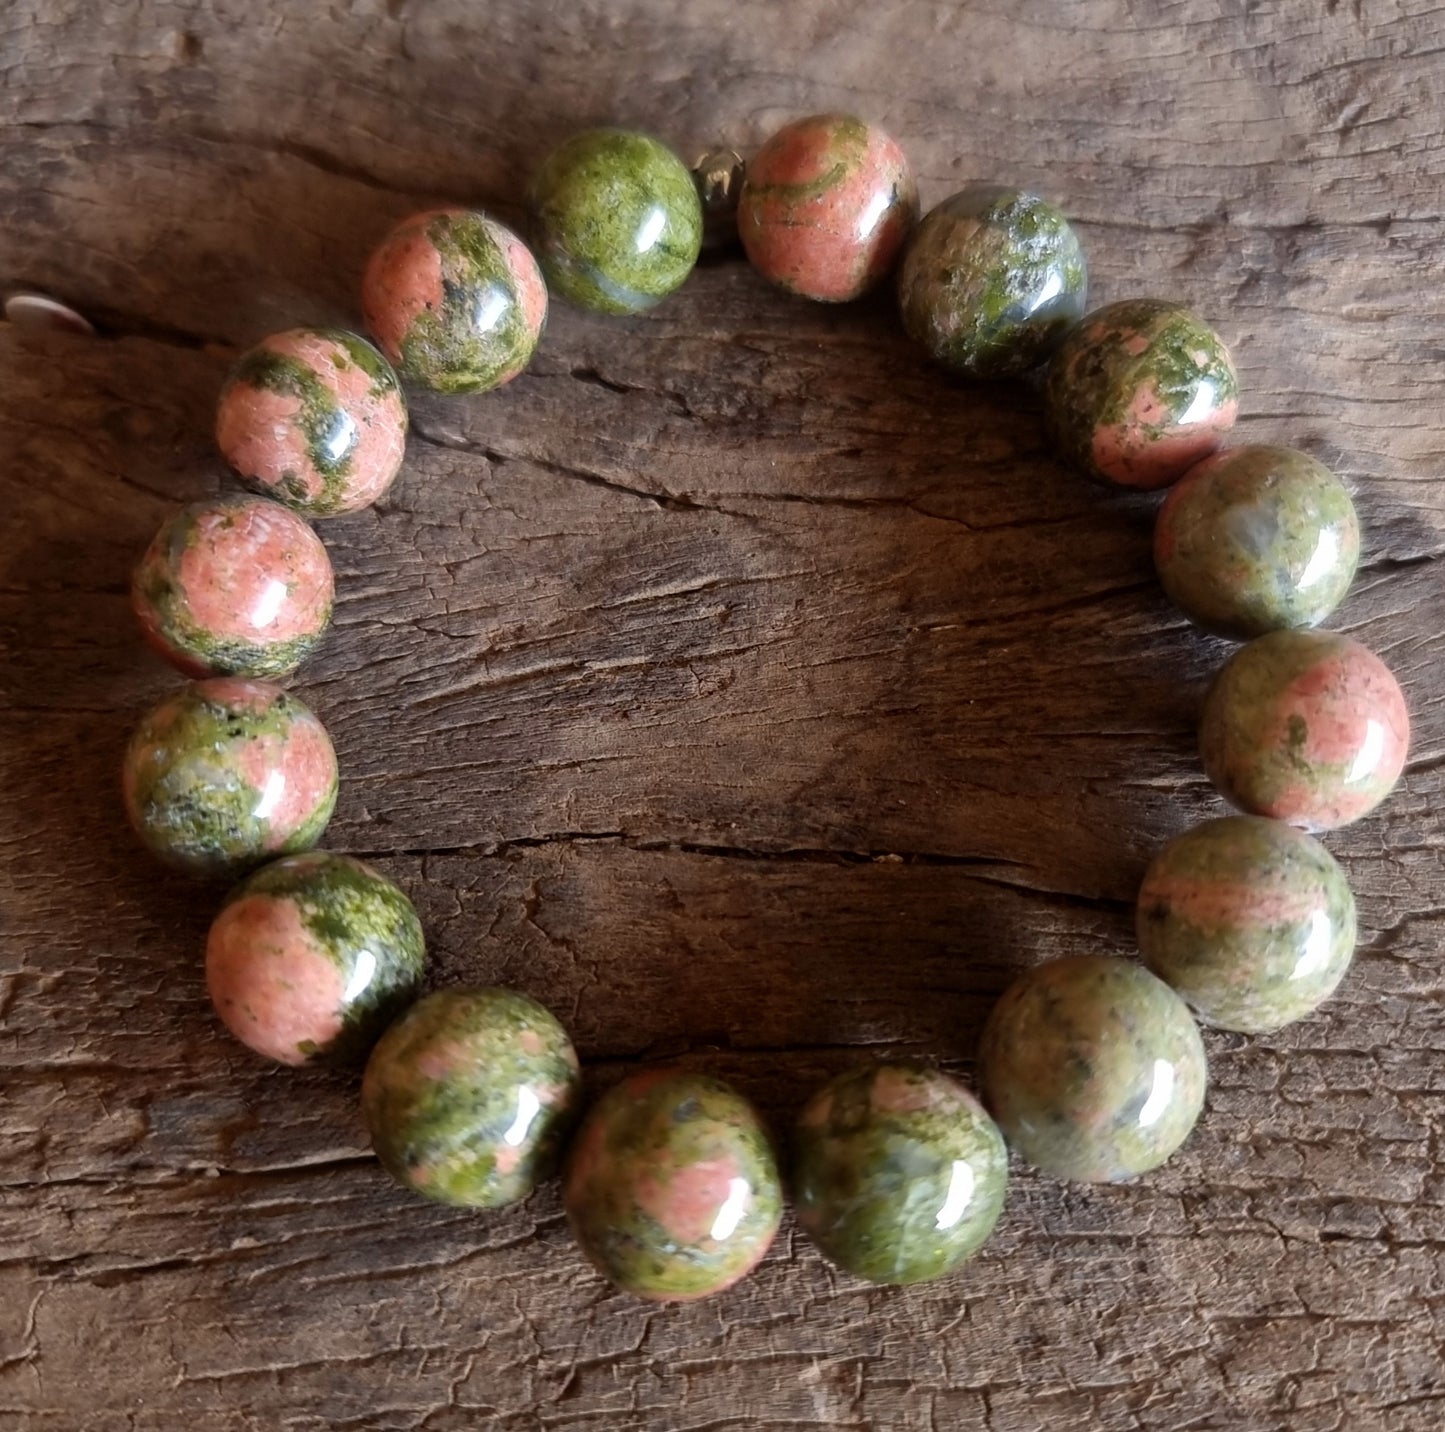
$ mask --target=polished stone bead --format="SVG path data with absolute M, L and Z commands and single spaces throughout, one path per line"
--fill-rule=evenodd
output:
M 973 184 L 930 210 L 908 245 L 898 275 L 898 302 L 905 331 L 945 367 L 969 377 L 998 378 L 1022 375 L 1045 359 L 1084 312 L 1087 288 L 1087 268 L 1078 239 L 1062 212 L 1041 198 L 1013 188 Z
M 1179 993 L 1205 1024 L 1248 1034 L 1273 1031 L 1314 1011 L 1334 990 L 1349 968 L 1356 937 L 1355 901 L 1341 868 L 1319 841 L 1287 824 L 1250 816 L 1231 816 L 1204 822 L 1171 841 L 1150 864 L 1137 899 L 1137 934 L 1145 965 Z
M 1007 1153 L 1001 1133 L 975 1098 L 956 1081 L 929 1067 L 908 1063 L 864 1065 L 829 1081 L 806 1105 L 796 1126 L 793 1180 L 798 1222 L 829 1259 L 852 1274 L 879 1284 L 910 1284 L 939 1277 L 958 1267 L 986 1241 L 1002 1210 L 1007 1182 Z
M 1207 695 L 1201 726 L 1201 751 L 1206 774 L 1225 798 L 1242 811 L 1282 820 L 1311 831 L 1334 829 L 1366 815 L 1390 793 L 1404 767 L 1411 727 L 1404 695 L 1389 668 L 1359 642 L 1340 634 L 1289 630 L 1266 634 L 1240 649 L 1218 674 Z
M 520 238 L 499 222 L 478 211 L 454 208 L 421 212 L 401 222 L 372 254 L 362 281 L 362 304 L 369 330 L 406 381 L 443 394 L 486 392 L 510 381 L 524 370 L 539 341 L 547 317 L 548 293 L 536 260 Z
M 1251 638 L 1276 629 L 1313 627 L 1326 618 L 1348 592 L 1359 558 L 1360 527 L 1353 503 L 1342 483 L 1322 465 L 1304 453 L 1281 447 L 1246 445 L 1217 452 L 1189 470 L 1170 491 L 1156 519 L 1154 561 L 1167 595 L 1195 624 L 1222 635 Z
M 918 217 L 917 187 L 903 151 L 885 132 L 853 116 L 824 113 L 793 121 L 768 139 L 748 165 L 739 202 L 738 231 L 747 257 L 762 275 L 789 292 L 820 301 L 846 301 L 858 298 L 889 273 Z
M 210 499 L 185 506 L 165 521 L 136 568 L 131 585 L 132 605 L 146 639 L 159 654 L 189 676 L 228 675 L 271 677 L 291 674 L 315 648 L 330 622 L 334 593 L 333 571 L 325 547 L 300 516 L 263 498 L 235 496 Z
M 126 749 L 122 787 L 131 824 L 147 847 L 164 862 L 200 874 L 234 874 L 273 856 L 305 850 L 316 843 L 330 818 L 337 795 L 337 764 L 333 746 L 322 724 L 298 698 L 264 681 L 225 677 L 194 683 L 158 704 L 140 721 Z
M 368 1062 L 362 1087 L 362 1110 L 377 1156 L 392 1177 L 421 1195 L 448 1204 L 495 1209 L 521 1200 L 555 1172 L 561 1146 L 577 1112 L 580 1095 L 578 1059 L 564 1028 L 547 1009 L 523 994 L 500 988 L 439 990 L 420 1001 L 382 1036 Z
M 759 1262 L 772 1242 L 781 1217 L 782 1197 L 774 1156 L 765 1131 L 753 1107 L 725 1082 L 677 1068 L 642 1071 L 614 1087 L 591 1109 L 574 1141 L 565 1177 L 565 1203 L 572 1229 L 588 1259 L 616 1286 L 641 1298 L 684 1301 L 714 1294 L 739 1280 Z
M 610 314 L 633 314 L 649 308 L 681 286 L 696 264 L 703 235 L 703 212 L 691 171 L 669 148 L 646 134 L 617 129 L 597 129 L 572 136 L 545 160 L 531 184 L 529 199 L 539 260 L 551 288 L 576 306 Z
M 217 1014 L 240 1041 L 263 1056 L 287 1065 L 359 1062 L 392 1019 L 417 995 L 425 967 L 422 926 L 410 901 L 397 886 L 361 861 L 331 852 L 315 851 L 289 856 L 262 867 L 233 890 L 212 925 L 206 947 L 206 983 Z
M 1055 958 L 1023 974 L 1005 991 L 986 1024 L 980 1047 L 980 1068 L 985 1102 L 1010 1145 L 1029 1163 L 1057 1177 L 1094 1182 L 1127 1180 L 1163 1164 L 1187 1138 L 1201 1112 L 1207 1080 L 1206 1053 L 1188 1006 L 1165 984 L 1139 964 L 1101 955 Z
M 1168 485 L 1217 448 L 1238 414 L 1238 382 L 1232 360 L 1217 334 L 1183 306 L 1153 299 L 1130 299 L 1091 312 L 1067 334 L 1049 364 L 1044 392 L 1046 424 L 1060 455 L 1094 478 L 1127 487 L 1158 488 Z
M 403 461 L 408 420 L 406 405 L 397 377 L 383 355 L 362 337 L 339 329 L 299 328 L 272 335 L 240 357 L 224 384 L 218 406 L 215 436 L 222 455 L 246 485 L 313 519 L 352 512 L 375 502 L 389 490 Z

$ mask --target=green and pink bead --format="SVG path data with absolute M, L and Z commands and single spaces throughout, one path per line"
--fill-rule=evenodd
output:
M 1278 629 L 1313 627 L 1328 617 L 1349 590 L 1360 555 L 1360 525 L 1350 495 L 1338 478 L 1309 455 L 1283 447 L 1244 445 L 1216 453 L 1189 470 L 1169 492 L 1155 521 L 1154 562 L 1166 594 L 1198 626 L 1223 635 L 1248 638 Z
M 547 286 L 529 249 L 511 230 L 483 213 L 459 208 L 424 211 L 399 223 L 372 254 L 362 281 L 362 305 L 369 331 L 406 381 L 444 394 L 486 392 L 510 381 L 525 369 L 544 329 L 548 304 Z
M 1342 869 L 1318 841 L 1289 825 L 1257 817 L 1232 815 L 1206 822 L 1177 837 L 1156 856 L 1145 875 L 1137 902 L 1137 935 L 1145 965 L 1171 986 L 1207 1025 L 1247 1033 L 1268 1033 L 1310 1014 L 1334 991 L 1348 970 L 1356 940 L 1356 904 Z
M 313 851 L 280 859 L 263 867 L 233 890 L 209 931 L 206 952 L 206 982 L 215 1011 L 236 1038 L 263 1057 L 288 1065 L 359 1062 L 392 1019 L 420 992 L 425 960 L 423 929 L 411 902 L 395 884 L 361 861 L 331 852 Z
M 690 1300 L 721 1291 L 745 1276 L 765 1255 L 781 1219 L 782 1195 L 773 1151 L 758 1115 L 745 1099 L 721 1080 L 679 1069 L 659 1069 L 636 1074 L 610 1090 L 589 1112 L 573 1144 L 565 1177 L 565 1203 L 572 1230 L 588 1259 L 616 1286 L 639 1297 L 665 1301 Z
M 797 120 L 783 127 L 764 144 L 747 167 L 738 205 L 738 232 L 748 259 L 763 276 L 786 291 L 818 301 L 841 302 L 858 298 L 888 275 L 918 217 L 918 188 L 901 148 L 883 131 L 851 115 L 820 114 Z
M 1000 1216 L 1007 1187 L 1008 1153 L 1001 1133 L 979 1102 L 953 1078 L 926 1066 L 906 1062 L 865 1065 L 836 1077 L 815 1094 L 800 1114 L 794 1137 L 793 1183 L 798 1223 L 830 1260 L 857 1277 L 879 1284 L 911 1284 L 944 1276 L 972 1256 L 988 1237 Z
M 1046 424 L 1060 454 L 1093 478 L 1126 487 L 1150 489 L 1167 486 L 1218 447 L 1238 414 L 1238 383 L 1232 359 L 1217 334 L 1183 306 L 1158 300 L 1136 299 L 1112 303 L 1089 314 L 1067 334 L 1049 364 L 1044 391 Z
M 976 184 L 951 196 L 928 213 L 909 242 L 897 277 L 899 308 L 905 332 L 943 366 L 969 377 L 998 378 L 1022 375 L 1046 359 L 1085 310 L 1087 270 L 1080 242 L 1060 209 L 1037 196 L 1013 188 Z
M 362 1111 L 378 1158 L 394 1179 L 423 1196 L 446 1204 L 497 1209 L 522 1199 L 556 1170 L 563 1141 L 575 1120 L 580 1101 L 579 1062 L 564 1028 L 547 1009 L 525 995 L 500 988 L 435 991 L 415 1005 L 384 1034 L 368 1061 L 362 1087 Z
M 274 677 L 290 675 L 315 648 L 329 624 L 334 596 L 333 572 L 325 547 L 306 523 L 282 505 L 260 498 L 233 495 L 190 504 L 167 519 L 139 563 L 132 581 L 132 604 L 146 640 L 163 657 L 188 676 L 227 675 Z
M 1388 666 L 1359 642 L 1341 634 L 1285 630 L 1264 635 L 1240 649 L 1217 675 L 1207 695 L 1200 729 L 1200 747 L 1206 774 L 1225 798 L 1242 811 L 1281 820 L 1315 833 L 1345 825 L 1371 812 L 1391 792 L 1403 769 L 1409 746 L 1410 722 L 1404 695 Z
M 246 485 L 312 519 L 353 512 L 377 501 L 390 489 L 404 457 L 408 418 L 404 397 L 391 366 L 369 342 L 353 333 L 331 328 L 297 328 L 270 336 L 240 358 L 223 387 L 216 419 L 216 440 L 222 455 Z
M 1093 1182 L 1129 1180 L 1162 1164 L 1184 1143 L 1202 1111 L 1207 1079 L 1206 1059 L 1200 1035 L 1186 1003 L 1166 984 L 1140 965 L 1102 955 L 1053 959 L 1021 975 L 1002 995 L 983 1030 L 979 1059 L 984 1101 L 1011 1147 L 1036 1168 L 1060 1178 Z
M 335 752 L 323 725 L 301 701 L 272 683 L 223 676 L 191 684 L 154 707 L 139 723 L 128 744 L 123 765 L 123 792 L 130 823 L 150 851 L 167 864 L 199 874 L 234 875 L 273 856 L 306 850 L 320 838 L 335 806 L 338 773 Z

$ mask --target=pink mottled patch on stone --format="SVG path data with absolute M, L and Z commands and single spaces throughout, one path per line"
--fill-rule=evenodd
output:
M 354 425 L 353 444 L 348 455 L 348 465 L 336 512 L 351 512 L 370 505 L 384 495 L 398 475 L 404 456 L 408 421 L 405 402 L 399 388 L 378 388 L 370 374 L 352 360 L 344 345 L 316 330 L 296 329 L 273 336 L 264 346 L 307 365 L 331 392 L 339 409 L 348 415 Z
M 587 1203 L 594 1182 L 603 1169 L 606 1157 L 607 1124 L 602 1118 L 594 1117 L 585 1122 L 572 1144 L 564 1176 L 564 1200 L 570 1215 L 576 1216 Z
M 284 694 L 280 686 L 272 682 L 239 677 L 214 677 L 198 684 L 197 692 L 209 702 L 254 716 L 264 716 Z
M 477 1064 L 477 1049 L 470 1042 L 459 1039 L 447 1039 L 428 1042 L 416 1057 L 411 1066 L 417 1076 L 428 1081 L 445 1082 L 459 1074 L 471 1072 Z
M 173 576 L 177 593 L 192 624 L 217 638 L 261 642 L 283 642 L 318 634 L 327 625 L 334 595 L 334 579 L 327 551 L 312 529 L 291 511 L 263 499 L 243 504 L 221 503 L 192 515 L 190 537 Z
M 352 360 L 344 344 L 321 330 L 297 328 L 269 336 L 257 347 L 303 365 L 316 377 L 351 423 L 349 447 L 334 454 L 335 460 L 348 463 L 343 477 L 328 478 L 313 462 L 309 438 L 300 422 L 301 399 L 235 380 L 226 387 L 218 412 L 216 438 L 224 457 L 241 476 L 266 488 L 300 489 L 309 503 L 326 499 L 326 515 L 357 510 L 381 498 L 394 480 L 403 461 L 407 423 L 405 404 L 399 389 L 377 388 L 369 374 Z
M 733 1195 L 734 1181 L 745 1177 L 735 1159 L 729 1155 L 664 1169 L 661 1173 L 643 1172 L 636 1181 L 636 1201 L 639 1208 L 649 1216 L 672 1238 L 695 1245 L 710 1241 L 720 1213 Z
M 1208 881 L 1165 872 L 1151 873 L 1142 886 L 1139 897 L 1140 905 L 1166 904 L 1174 914 L 1200 930 L 1219 932 L 1307 923 L 1314 912 L 1328 910 L 1328 899 L 1324 890 L 1253 885 L 1247 882 Z
M 549 299 L 544 277 L 530 249 L 511 231 L 500 225 L 495 225 L 497 241 L 501 244 L 507 263 L 516 283 L 518 298 L 524 324 L 535 339 L 540 336 L 546 321 Z
M 522 1151 L 520 1145 L 512 1145 L 504 1142 L 497 1145 L 493 1152 L 494 1168 L 497 1173 L 505 1177 L 511 1175 L 517 1168 L 521 1161 Z
M 1322 659 L 1296 678 L 1281 692 L 1267 738 L 1268 749 L 1281 751 L 1290 745 L 1292 718 L 1305 724 L 1305 736 L 1299 755 L 1307 766 L 1321 768 L 1318 779 L 1296 783 L 1279 793 L 1264 814 L 1313 830 L 1327 830 L 1349 823 L 1373 809 L 1395 784 L 1404 767 L 1410 739 L 1409 713 L 1402 690 L 1388 667 L 1362 644 L 1342 637 Z
M 343 1031 L 344 975 L 306 926 L 294 901 L 285 897 L 249 894 L 223 909 L 212 926 L 206 949 L 206 975 L 209 994 L 220 1018 L 240 1041 L 264 1056 L 289 1065 L 302 1065 L 308 1060 L 303 1043 L 323 1050 Z
M 566 1106 L 575 1098 L 575 1085 L 540 1082 L 531 1087 L 542 1109 L 549 1109 Z M 576 1068 L 575 1053 L 571 1053 L 571 1061 Z
M 873 1087 L 868 1094 L 868 1102 L 881 1114 L 919 1114 L 926 1110 L 957 1102 L 964 1090 L 943 1074 L 907 1074 L 902 1069 L 882 1068 L 873 1078 Z
M 1183 426 L 1168 421 L 1169 410 L 1151 383 L 1135 393 L 1124 422 L 1097 427 L 1092 438 L 1091 459 L 1097 471 L 1120 485 L 1144 489 L 1165 487 L 1217 449 L 1237 416 L 1237 400 L 1230 398 L 1219 404 L 1198 421 Z
M 235 755 L 235 764 L 242 779 L 258 793 L 255 815 L 268 823 L 267 850 L 281 850 L 331 797 L 337 777 L 337 764 L 332 742 L 319 721 L 308 713 L 298 712 L 288 731 L 280 736 L 268 733 L 242 743 Z
M 332 742 L 319 721 L 308 713 L 297 718 L 285 741 L 281 766 L 286 778 L 286 783 L 271 816 L 271 848 L 276 849 L 294 837 L 332 797 L 338 777 L 338 766 Z
M 285 484 L 302 487 L 309 499 L 319 497 L 324 489 L 324 479 L 311 462 L 306 436 L 297 420 L 302 406 L 299 398 L 238 381 L 228 385 L 218 407 L 215 439 L 226 462 L 243 477 L 270 489 Z
M 415 321 L 425 312 L 441 312 L 444 300 L 442 256 L 426 232 L 429 222 L 442 215 L 466 213 L 462 210 L 433 209 L 414 215 L 400 223 L 371 255 L 362 282 L 362 308 L 368 328 L 387 357 L 394 363 L 401 362 L 403 344 Z
M 859 297 L 889 270 L 917 217 L 917 190 L 906 158 L 897 144 L 882 131 L 868 125 L 861 155 L 840 134 L 844 125 L 857 124 L 834 115 L 809 116 L 785 127 L 766 142 L 749 167 L 738 208 L 739 233 L 749 260 L 765 277 L 803 295 L 823 301 L 846 301 Z

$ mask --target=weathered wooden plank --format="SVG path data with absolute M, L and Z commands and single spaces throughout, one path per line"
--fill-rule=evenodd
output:
M 56 289 L 101 320 L 101 341 L 0 342 L 0 1355 L 0 1426 L 34 1429 L 859 1428 L 1434 1429 L 1445 1401 L 1445 1020 L 1440 967 L 1445 734 L 1440 214 L 1445 165 L 1435 92 L 1445 13 L 1422 0 L 1317 7 L 1092 0 L 1073 5 L 746 5 L 377 3 L 81 7 L 17 0 L 0 17 L 0 276 Z M 206 1010 L 197 955 L 215 895 L 154 871 L 124 835 L 113 777 L 128 721 L 171 682 L 130 630 L 128 567 L 167 507 L 220 481 L 207 435 L 215 386 L 235 350 L 274 326 L 352 318 L 359 264 L 391 219 L 433 198 L 482 199 L 515 218 L 527 171 L 547 145 L 584 121 L 641 122 L 681 145 L 754 142 L 785 116 L 826 106 L 863 109 L 905 140 L 930 201 L 976 175 L 1037 185 L 1080 218 L 1100 299 L 1160 290 L 1196 301 L 1234 344 L 1245 389 L 1241 437 L 1307 446 L 1351 482 L 1366 522 L 1366 566 L 1338 621 L 1388 656 L 1409 690 L 1417 737 L 1406 782 L 1381 814 L 1330 839 L 1361 899 L 1361 958 L 1327 1012 L 1269 1039 L 1212 1036 L 1208 1119 L 1177 1160 L 1136 1188 L 1067 1188 L 1020 1172 L 1001 1232 L 966 1274 L 933 1288 L 883 1293 L 831 1273 L 790 1226 L 756 1277 L 717 1303 L 657 1310 L 609 1294 L 571 1248 L 553 1190 L 495 1217 L 417 1206 L 371 1164 L 345 1076 L 265 1071 L 220 1037 Z M 647 318 L 617 323 L 556 311 L 534 369 L 498 395 L 416 402 L 407 475 L 381 509 L 324 525 L 341 584 L 335 631 L 300 685 L 335 731 L 346 783 L 328 844 L 372 855 L 414 895 L 429 927 L 437 983 L 499 979 L 531 991 L 568 1019 L 597 1086 L 640 1061 L 683 1058 L 738 1080 L 782 1131 L 811 1086 L 869 1048 L 927 1053 L 966 1074 L 987 1005 L 1017 967 L 1063 949 L 1128 949 L 1132 887 L 1158 840 L 1218 806 L 1199 773 L 1191 730 L 1202 685 L 1229 647 L 1191 634 L 1151 581 L 1148 501 L 1090 489 L 1048 457 L 1029 392 L 968 389 L 927 371 L 894 331 L 885 298 L 840 311 L 783 301 L 734 261 L 719 261 Z

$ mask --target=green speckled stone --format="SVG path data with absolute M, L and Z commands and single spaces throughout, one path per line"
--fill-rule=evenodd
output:
M 1002 1210 L 1007 1184 L 1007 1150 L 998 1128 L 975 1098 L 956 1081 L 935 1070 L 911 1063 L 865 1065 L 831 1080 L 806 1104 L 796 1128 L 793 1179 L 798 1222 L 829 1259 L 852 1274 L 878 1284 L 910 1284 L 943 1276 L 969 1258 L 989 1236 Z
M 1131 298 L 1089 312 L 1066 336 L 1049 363 L 1044 392 L 1046 425 L 1060 456 L 1096 479 L 1128 487 L 1151 489 L 1167 486 L 1216 449 L 1238 414 L 1238 383 L 1231 357 L 1217 334 L 1185 307 L 1160 300 Z
M 1176 993 L 1141 965 L 1098 955 L 1051 960 L 1025 973 L 1005 991 L 987 1022 L 980 1046 L 980 1069 L 985 1101 L 1010 1145 L 1029 1163 L 1057 1177 L 1094 1182 L 1127 1180 L 1163 1164 L 1188 1137 L 1202 1109 L 1207 1080 L 1206 1059 L 1199 1032 L 1187 1006 Z
M 1041 198 L 1013 188 L 975 184 L 943 201 L 923 219 L 908 247 L 898 277 L 898 302 L 905 331 L 939 363 L 966 376 L 985 378 L 1018 376 L 1042 362 L 1084 312 L 1088 274 L 1079 241 L 1062 212 Z
M 347 1064 L 360 1060 L 390 1022 L 419 991 L 425 960 L 423 930 L 411 902 L 397 886 L 363 862 L 336 853 L 314 851 L 278 860 L 260 869 L 234 889 L 211 927 L 206 950 L 207 985 L 217 1013 L 239 1040 L 264 1056 L 292 1066 L 316 1062 Z
M 572 1147 L 565 1180 L 565 1204 L 573 1231 L 586 1256 L 616 1287 L 653 1301 L 697 1299 L 728 1287 L 752 1269 L 769 1248 L 781 1218 L 782 1196 L 774 1156 L 765 1131 L 751 1104 L 723 1081 L 678 1069 L 645 1070 L 614 1087 L 591 1109 Z
M 529 190 L 534 239 L 544 274 L 552 289 L 579 307 L 611 314 L 631 314 L 647 309 L 677 289 L 695 266 L 702 240 L 704 216 L 691 172 L 671 150 L 646 134 L 618 129 L 598 129 L 572 136 L 544 161 Z
M 577 1055 L 564 1029 L 548 1010 L 523 994 L 500 988 L 439 991 L 426 997 L 399 1019 L 378 1042 L 367 1065 L 362 1088 L 362 1111 L 380 1162 L 401 1183 L 428 1198 L 450 1204 L 494 1209 L 523 1199 L 555 1171 L 561 1145 L 577 1113 L 580 1091 Z
M 1226 799 L 1245 812 L 1283 820 L 1312 832 L 1336 828 L 1368 814 L 1390 793 L 1403 770 L 1409 745 L 1410 721 L 1404 695 L 1389 668 L 1362 644 L 1339 633 L 1281 630 L 1255 639 L 1237 652 L 1215 678 L 1206 699 L 1200 727 L 1200 751 L 1207 776 Z
M 1171 490 L 1160 511 L 1155 527 L 1154 554 L 1158 574 L 1168 596 L 1195 624 L 1222 635 L 1248 638 L 1281 628 L 1311 628 L 1326 618 L 1343 598 L 1353 579 L 1360 551 L 1360 526 L 1349 492 L 1328 469 L 1304 453 L 1281 447 L 1246 445 L 1218 452 L 1192 468 Z
M 372 254 L 362 280 L 362 304 L 368 326 L 381 348 L 407 381 L 448 395 L 488 391 L 512 380 L 525 369 L 544 329 L 548 304 L 547 289 L 535 258 L 516 234 L 483 212 L 455 208 L 420 212 L 401 222 Z
M 309 849 L 320 837 L 335 807 L 338 773 L 335 753 L 324 727 L 304 703 L 272 683 L 223 676 L 192 684 L 152 708 L 138 725 L 128 745 L 123 764 L 123 791 L 130 823 L 151 852 L 170 865 L 199 874 L 235 875 L 273 856 Z
M 1234 816 L 1208 821 L 1182 834 L 1160 852 L 1145 874 L 1137 906 L 1137 934 L 1145 963 L 1183 997 L 1203 1022 L 1216 1027 L 1248 1033 L 1270 1032 L 1311 1013 L 1334 991 L 1350 965 L 1356 937 L 1355 901 L 1342 870 L 1321 843 L 1291 826 L 1258 817 Z

